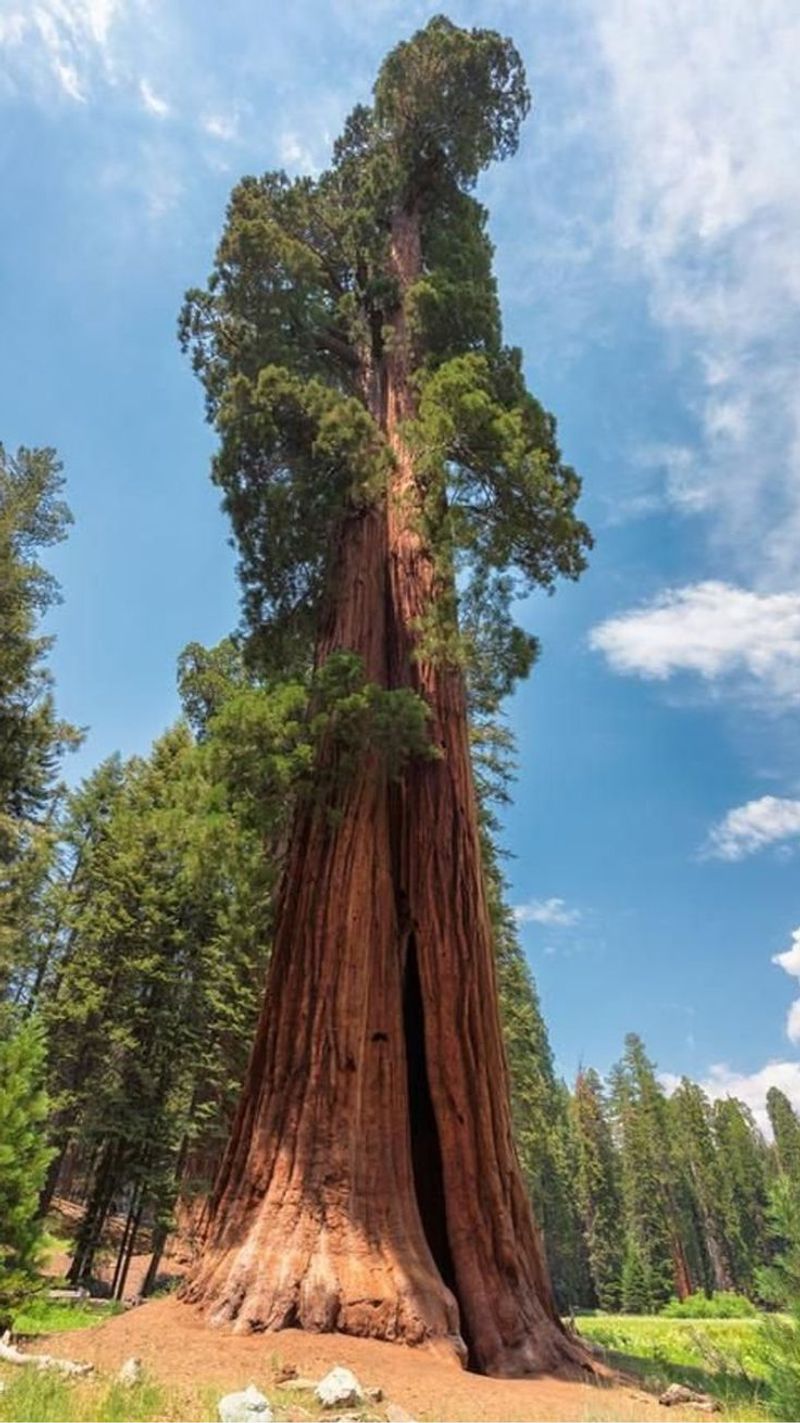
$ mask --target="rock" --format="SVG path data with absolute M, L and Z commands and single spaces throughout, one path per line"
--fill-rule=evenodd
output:
M 316 1397 L 320 1404 L 327 1408 L 346 1407 L 361 1403 L 364 1398 L 364 1393 L 358 1381 L 349 1369 L 337 1366 L 328 1373 L 319 1383 L 316 1388 Z
M 123 1385 L 130 1387 L 137 1385 L 142 1381 L 143 1375 L 143 1366 L 141 1360 L 137 1357 L 131 1357 L 122 1365 L 117 1375 L 117 1382 Z
M 372 1402 L 379 1403 L 383 1401 L 383 1390 L 378 1386 L 373 1387 L 367 1387 L 364 1391 L 367 1398 Z
M 387 1404 L 385 1412 L 387 1423 L 416 1423 L 412 1416 L 401 1406 L 390 1402 Z
M 659 1403 L 664 1406 L 689 1406 L 703 1411 L 714 1412 L 721 1411 L 721 1404 L 709 1394 L 699 1392 L 685 1385 L 673 1383 L 659 1397 Z
M 252 1383 L 243 1391 L 227 1395 L 220 1399 L 218 1405 L 218 1413 L 219 1423 L 273 1423 L 273 1416 L 267 1399 Z

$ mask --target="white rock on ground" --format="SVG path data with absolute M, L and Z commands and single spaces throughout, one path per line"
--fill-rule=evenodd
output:
M 319 1383 L 316 1388 L 316 1397 L 320 1404 L 328 1408 L 349 1406 L 360 1403 L 364 1400 L 364 1393 L 355 1375 L 348 1369 L 338 1366 L 331 1370 Z
M 143 1375 L 143 1367 L 141 1359 L 134 1356 L 126 1360 L 121 1367 L 117 1376 L 117 1382 L 123 1385 L 130 1387 L 137 1385 L 142 1381 Z
M 273 1423 L 273 1415 L 267 1399 L 252 1383 L 245 1390 L 224 1396 L 218 1403 L 218 1416 L 221 1423 Z

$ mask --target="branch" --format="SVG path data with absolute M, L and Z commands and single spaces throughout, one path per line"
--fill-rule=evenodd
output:
M 93 1372 L 93 1364 L 78 1362 L 45 1354 L 24 1354 L 11 1344 L 10 1332 L 6 1331 L 0 1340 L 0 1360 L 9 1364 L 23 1366 L 32 1366 L 40 1370 L 53 1370 L 72 1376 L 85 1376 Z

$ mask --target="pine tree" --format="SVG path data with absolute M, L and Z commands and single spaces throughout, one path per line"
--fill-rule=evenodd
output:
M 579 1073 L 576 1083 L 573 1107 L 578 1149 L 577 1192 L 592 1281 L 597 1301 L 602 1309 L 612 1311 L 620 1306 L 623 1268 L 622 1203 L 620 1184 L 620 1164 L 613 1141 L 601 1080 L 593 1068 Z M 633 1279 L 628 1280 L 628 1295 L 632 1299 Z M 628 1269 L 629 1276 L 634 1268 L 632 1261 Z
M 48 1104 L 43 1085 L 44 1077 L 45 1045 L 40 1023 L 33 1018 L 15 1022 L 9 1010 L 0 1005 L 0 1331 L 10 1326 L 15 1308 L 34 1290 L 43 1243 L 43 1230 L 39 1208 L 39 1196 L 51 1154 L 45 1132 Z
M 670 1100 L 669 1111 L 672 1124 L 673 1155 L 679 1171 L 690 1183 L 691 1199 L 697 1215 L 702 1280 L 708 1290 L 730 1291 L 735 1284 L 726 1233 L 725 1208 L 726 1187 L 720 1157 L 714 1136 L 711 1106 L 701 1088 L 684 1077 Z
M 796 1190 L 800 1193 L 800 1119 L 785 1094 L 775 1087 L 770 1087 L 766 1099 L 768 1116 L 773 1133 L 775 1145 L 775 1152 L 779 1170 L 785 1174 Z
M 38 632 L 39 621 L 59 597 L 58 586 L 39 561 L 40 551 L 63 539 L 71 517 L 60 495 L 63 483 L 60 466 L 53 451 L 20 449 L 13 457 L 0 444 L 0 625 L 4 631 L 0 648 L 0 998 L 26 999 L 41 930 L 40 907 L 53 863 L 55 841 L 53 820 L 58 798 L 57 770 L 64 750 L 80 741 L 79 732 L 57 718 L 46 659 L 52 640 Z
M 640 1038 L 634 1034 L 626 1036 L 624 1057 L 612 1075 L 612 1107 L 621 1150 L 622 1189 L 625 1221 L 625 1269 L 632 1278 L 637 1292 L 643 1291 L 648 1311 L 665 1302 L 674 1289 L 681 1298 L 690 1293 L 692 1287 L 681 1229 L 680 1211 L 673 1179 L 666 1100 Z M 623 1300 L 627 1288 L 623 1274 Z
M 579 1357 L 555 1311 L 514 1148 L 470 750 L 467 669 L 472 648 L 458 621 L 457 579 L 488 591 L 504 617 L 507 651 L 519 675 L 531 665 L 532 647 L 508 616 L 514 592 L 580 574 L 589 535 L 573 514 L 580 483 L 559 455 L 553 420 L 525 389 L 519 353 L 503 346 L 484 212 L 469 191 L 486 165 L 513 152 L 529 96 L 514 46 L 487 30 L 464 31 L 439 16 L 384 61 L 369 106 L 351 114 L 326 174 L 293 182 L 274 172 L 237 186 L 209 287 L 189 294 L 182 327 L 221 439 L 214 469 L 239 547 L 250 660 L 304 676 L 338 658 L 365 683 L 339 689 L 345 704 L 325 720 L 315 754 L 316 794 L 297 799 L 274 932 L 268 991 L 239 1111 L 214 1196 L 206 1253 L 187 1293 L 213 1315 L 246 1330 L 300 1326 L 414 1340 L 445 1336 L 479 1368 L 508 1373 L 561 1365 Z M 352 696 L 358 699 L 359 746 L 350 739 Z
M 726 1098 L 713 1103 L 712 1114 L 723 1185 L 722 1204 L 725 1237 L 730 1257 L 735 1289 L 749 1295 L 754 1293 L 757 1268 L 769 1257 L 769 1237 L 767 1225 L 768 1176 L 768 1150 L 748 1107 L 734 1098 Z

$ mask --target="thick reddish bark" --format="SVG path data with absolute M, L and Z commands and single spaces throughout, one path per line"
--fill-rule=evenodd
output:
M 341 531 L 337 582 L 318 655 L 343 647 L 361 654 L 368 678 L 386 687 L 412 686 L 426 698 L 441 759 L 412 764 L 401 785 L 388 785 L 382 767 L 369 755 L 342 788 L 335 822 L 321 804 L 305 804 L 298 810 L 284 882 L 265 1002 L 236 1122 L 214 1195 L 207 1249 L 185 1295 L 240 1329 L 333 1329 L 414 1343 L 438 1340 L 483 1371 L 509 1375 L 587 1363 L 559 1322 L 512 1139 L 508 1087 L 481 860 L 463 675 L 416 658 L 417 622 L 442 590 L 416 515 L 419 495 L 401 421 L 414 412 L 407 367 L 410 357 L 401 305 L 390 344 L 370 382 L 367 397 L 395 452 L 395 471 L 386 501 L 348 518 Z M 404 291 L 419 271 L 419 227 L 414 212 L 396 218 L 392 258 Z

